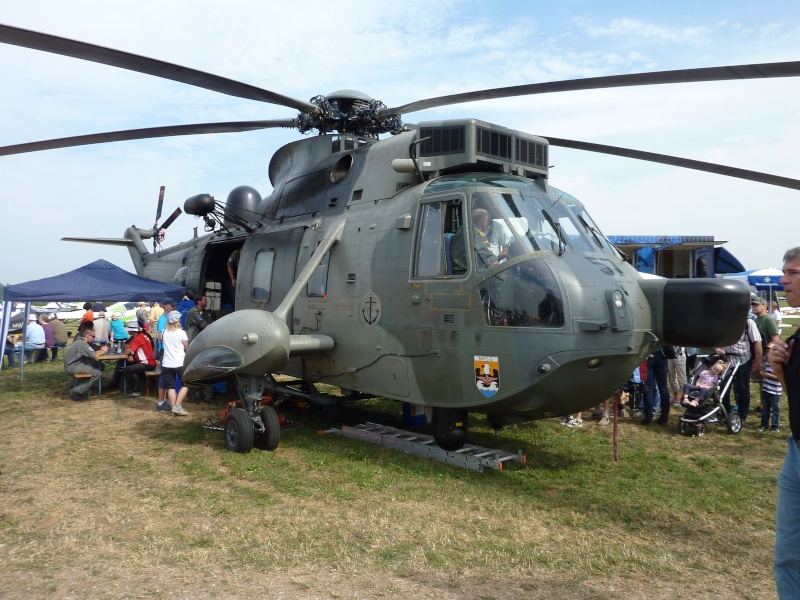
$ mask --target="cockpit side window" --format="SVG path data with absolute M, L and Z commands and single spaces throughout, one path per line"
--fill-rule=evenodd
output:
M 456 242 L 456 233 L 462 221 L 460 199 L 436 201 L 423 204 L 420 209 L 420 216 L 418 223 L 416 249 L 413 270 L 413 277 L 419 278 L 457 276 L 466 272 L 466 268 L 457 272 L 454 268 L 453 255 L 465 255 L 466 248 L 459 250 L 454 246 L 454 242 L 464 245 L 464 241 Z

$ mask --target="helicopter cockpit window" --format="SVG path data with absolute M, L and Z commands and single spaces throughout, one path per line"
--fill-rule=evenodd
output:
M 542 258 L 532 258 L 491 277 L 481 283 L 480 290 L 481 300 L 487 325 L 510 327 L 560 327 L 564 325 L 564 308 L 561 293 L 551 270 Z
M 328 270 L 330 258 L 330 251 L 328 251 L 323 258 L 319 266 L 318 265 L 307 286 L 307 295 L 310 297 L 325 297 L 327 293 Z
M 555 188 L 551 188 L 560 198 L 560 202 L 565 203 L 571 212 L 574 214 L 585 233 L 593 241 L 597 248 L 618 258 L 623 258 L 617 249 L 606 237 L 600 230 L 586 210 L 583 204 L 575 198 L 570 195 Z
M 270 298 L 272 277 L 274 261 L 274 251 L 261 251 L 256 255 L 253 281 L 252 300 L 268 302 Z
M 456 200 L 438 201 L 422 204 L 418 226 L 415 259 L 413 269 L 413 277 L 439 277 L 463 274 L 466 269 L 458 272 L 454 269 L 453 260 L 453 255 L 458 253 L 455 237 L 461 220 L 461 199 Z M 464 245 L 463 238 L 460 243 Z M 461 254 L 465 253 L 462 248 Z

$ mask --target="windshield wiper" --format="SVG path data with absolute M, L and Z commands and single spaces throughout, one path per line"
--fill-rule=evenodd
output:
M 547 211 L 543 207 L 542 213 L 545 217 L 555 232 L 558 238 L 559 242 L 559 250 L 558 255 L 561 256 L 565 252 L 566 246 L 566 242 L 563 237 L 562 229 L 560 223 L 554 221 Z

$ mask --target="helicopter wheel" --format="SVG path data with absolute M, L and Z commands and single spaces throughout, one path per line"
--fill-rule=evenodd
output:
M 437 445 L 444 450 L 453 451 L 461 449 L 465 444 L 467 439 L 468 425 L 468 413 L 465 411 L 454 411 L 438 408 L 433 408 L 432 422 L 434 433 L 434 439 Z
M 260 410 L 260 416 L 265 428 L 263 435 L 255 436 L 253 444 L 256 448 L 267 451 L 273 451 L 279 446 L 281 432 L 280 421 L 277 413 L 273 407 L 269 406 L 263 406 Z
M 253 448 L 254 438 L 254 429 L 252 420 L 247 412 L 244 409 L 236 408 L 229 411 L 225 427 L 224 435 L 226 448 L 230 451 L 240 453 L 247 453 Z
M 728 431 L 733 434 L 737 434 L 741 432 L 742 428 L 742 420 L 740 414 L 736 411 L 732 411 L 728 416 L 726 423 Z

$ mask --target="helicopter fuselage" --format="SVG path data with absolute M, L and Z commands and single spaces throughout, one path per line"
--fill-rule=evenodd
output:
M 332 350 L 291 355 L 280 371 L 314 383 L 332 384 L 346 390 L 428 406 L 487 414 L 496 425 L 566 414 L 595 405 L 613 395 L 669 328 L 652 310 L 664 293 L 664 282 L 644 282 L 605 238 L 579 201 L 549 185 L 546 175 L 546 141 L 528 135 L 524 141 L 532 147 L 523 166 L 504 156 L 504 147 L 520 149 L 520 140 L 493 140 L 490 152 L 453 159 L 453 143 L 436 140 L 441 156 L 416 156 L 415 148 L 426 149 L 416 129 L 381 141 L 344 135 L 324 135 L 291 143 L 277 151 L 269 167 L 274 191 L 269 197 L 250 201 L 249 228 L 226 222 L 224 229 L 149 255 L 135 243 L 130 250 L 139 274 L 198 290 L 221 289 L 224 305 L 227 274 L 224 265 L 231 251 L 241 247 L 236 288 L 228 290 L 231 308 L 275 312 L 334 223 L 343 225 L 343 234 L 324 256 L 285 316 L 291 336 L 321 335 L 334 341 Z M 232 322 L 224 317 L 201 334 L 191 345 L 227 345 Z M 746 303 L 735 289 L 723 311 L 736 315 Z M 731 338 L 729 324 L 701 336 Z M 481 210 L 489 218 L 484 232 L 475 223 Z M 496 136 L 511 135 L 497 127 Z M 125 234 L 136 237 L 135 227 Z

